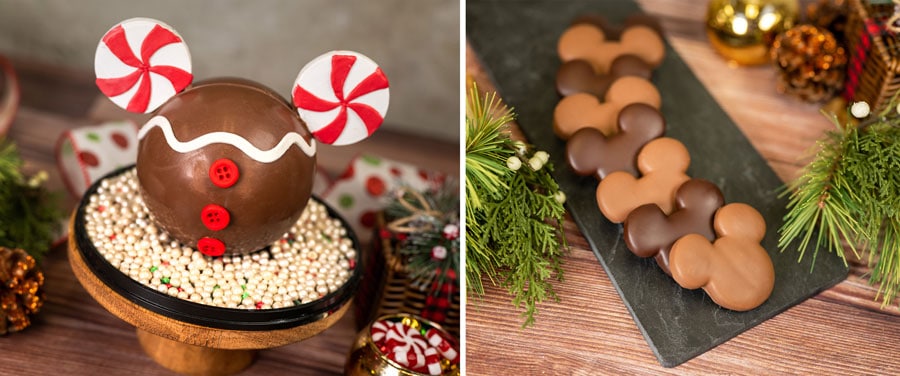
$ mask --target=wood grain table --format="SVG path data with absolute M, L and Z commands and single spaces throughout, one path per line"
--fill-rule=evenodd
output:
M 875 298 L 877 289 L 867 283 L 865 276 L 870 272 L 864 261 L 854 260 L 847 280 L 747 331 L 733 339 L 675 368 L 664 368 L 660 366 L 596 257 L 570 217 L 564 224 L 566 237 L 571 248 L 564 260 L 564 281 L 554 284 L 560 300 L 541 303 L 534 327 L 521 328 L 520 310 L 514 308 L 506 291 L 493 286 L 485 279 L 486 293 L 482 298 L 469 297 L 465 315 L 467 375 L 515 374 L 520 375 L 671 374 L 735 374 L 748 375 L 771 374 L 900 374 L 900 313 L 895 305 L 882 310 Z M 638 0 L 644 11 L 660 18 L 669 42 L 782 180 L 792 179 L 809 158 L 816 140 L 834 126 L 819 113 L 820 107 L 775 92 L 775 71 L 769 66 L 742 67 L 731 65 L 712 50 L 703 28 L 707 2 L 683 0 Z M 466 59 L 466 69 L 482 89 L 492 87 L 488 73 L 470 47 Z M 820 257 L 835 257 L 824 252 Z
M 0 338 L 0 375 L 168 375 L 173 374 L 152 361 L 144 352 L 138 342 L 134 327 L 109 313 L 90 297 L 75 278 L 63 244 L 51 250 L 42 265 L 46 276 L 46 302 L 33 325 L 24 331 Z M 65 210 L 71 212 L 75 204 L 75 198 L 66 196 L 54 159 L 54 146 L 61 133 L 67 129 L 103 121 L 131 117 L 140 120 L 145 117 L 129 115 L 111 104 L 94 86 L 92 72 L 72 72 L 59 67 L 43 65 L 35 61 L 14 61 L 22 87 L 22 103 L 8 137 L 17 144 L 26 163 L 27 174 L 42 170 L 50 173 L 49 188 L 63 193 Z M 256 361 L 240 375 L 342 375 L 344 365 L 357 332 L 351 306 L 350 312 L 324 332 L 307 340 L 278 348 L 261 351 Z M 319 165 L 332 177 L 338 176 L 356 155 L 370 154 L 417 165 L 423 168 L 447 173 L 459 177 L 459 144 L 438 141 L 382 130 L 370 139 L 348 147 L 321 147 L 318 155 Z M 456 127 L 458 124 L 438 124 L 434 126 Z

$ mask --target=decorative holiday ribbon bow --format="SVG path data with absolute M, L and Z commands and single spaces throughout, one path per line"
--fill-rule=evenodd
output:
M 402 233 L 433 231 L 435 230 L 432 224 L 428 221 L 424 221 L 420 224 L 412 224 L 423 217 L 432 217 L 437 218 L 446 214 L 433 209 L 423 195 L 419 192 L 408 187 L 400 187 L 396 194 L 398 203 L 411 212 L 408 216 L 397 219 L 387 224 L 387 228 L 393 232 Z M 407 200 L 407 196 L 412 196 L 418 206 L 414 205 L 411 201 Z
M 885 22 L 886 29 L 893 33 L 900 33 L 900 24 L 897 23 L 900 22 L 900 0 L 893 0 L 894 8 L 894 12 L 892 16 Z

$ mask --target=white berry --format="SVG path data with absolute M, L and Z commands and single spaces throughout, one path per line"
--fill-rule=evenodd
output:
M 868 116 L 870 112 L 870 108 L 867 102 L 859 101 L 861 102 L 856 102 L 851 105 L 850 111 L 853 116 L 860 119 L 864 118 Z

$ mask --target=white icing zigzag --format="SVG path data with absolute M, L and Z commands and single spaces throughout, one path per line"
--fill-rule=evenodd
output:
M 269 163 L 281 158 L 292 145 L 297 145 L 310 158 L 316 154 L 316 141 L 311 139 L 309 143 L 299 134 L 295 132 L 288 132 L 275 147 L 265 151 L 257 148 L 244 138 L 233 133 L 227 132 L 214 132 L 206 134 L 186 142 L 182 142 L 175 137 L 171 124 L 166 117 L 158 115 L 150 119 L 138 132 L 138 140 L 143 139 L 155 126 L 161 129 L 168 144 L 172 149 L 180 153 L 186 153 L 199 149 L 208 145 L 220 143 L 234 146 L 251 158 L 261 163 Z

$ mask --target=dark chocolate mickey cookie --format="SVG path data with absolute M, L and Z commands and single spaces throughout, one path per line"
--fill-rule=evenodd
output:
M 694 178 L 682 184 L 675 193 L 675 211 L 667 216 L 656 204 L 646 204 L 635 209 L 629 214 L 624 223 L 624 239 L 627 246 L 636 256 L 644 258 L 653 257 L 664 272 L 671 275 L 669 268 L 669 253 L 672 246 L 677 240 L 688 234 L 699 234 L 711 241 L 715 240 L 714 217 L 717 210 L 724 205 L 724 196 L 716 185 L 706 180 Z
M 608 73 L 604 74 L 596 72 L 588 61 L 580 59 L 564 62 L 557 71 L 556 84 L 557 91 L 562 97 L 582 92 L 591 94 L 603 99 L 613 82 L 621 77 L 630 76 L 640 77 L 649 81 L 652 75 L 653 67 L 635 55 L 628 54 L 620 56 L 613 60 Z
M 631 54 L 621 56 L 613 60 L 608 73 L 595 72 L 589 62 L 579 59 L 563 63 L 557 73 L 556 84 L 558 93 L 562 96 L 566 96 L 580 92 L 585 92 L 593 94 L 599 98 L 603 98 L 607 90 L 614 80 L 624 76 L 637 76 L 649 80 L 652 74 L 653 66 L 636 56 Z M 619 40 L 623 30 L 633 26 L 644 26 L 650 28 L 662 37 L 662 29 L 657 18 L 646 14 L 640 13 L 629 16 L 621 26 L 615 26 L 609 23 L 603 15 L 591 14 L 580 16 L 573 21 L 571 25 L 584 24 L 590 24 L 602 30 L 609 40 Z
M 648 142 L 663 135 L 665 128 L 665 121 L 661 113 L 651 106 L 641 103 L 635 103 L 624 107 L 618 115 L 617 121 L 619 132 L 608 137 L 595 128 L 587 127 L 583 128 L 573 134 L 566 144 L 566 156 L 568 164 L 578 175 L 585 176 L 592 175 L 600 181 L 611 173 L 617 171 L 627 172 L 637 177 L 636 157 L 641 148 Z

